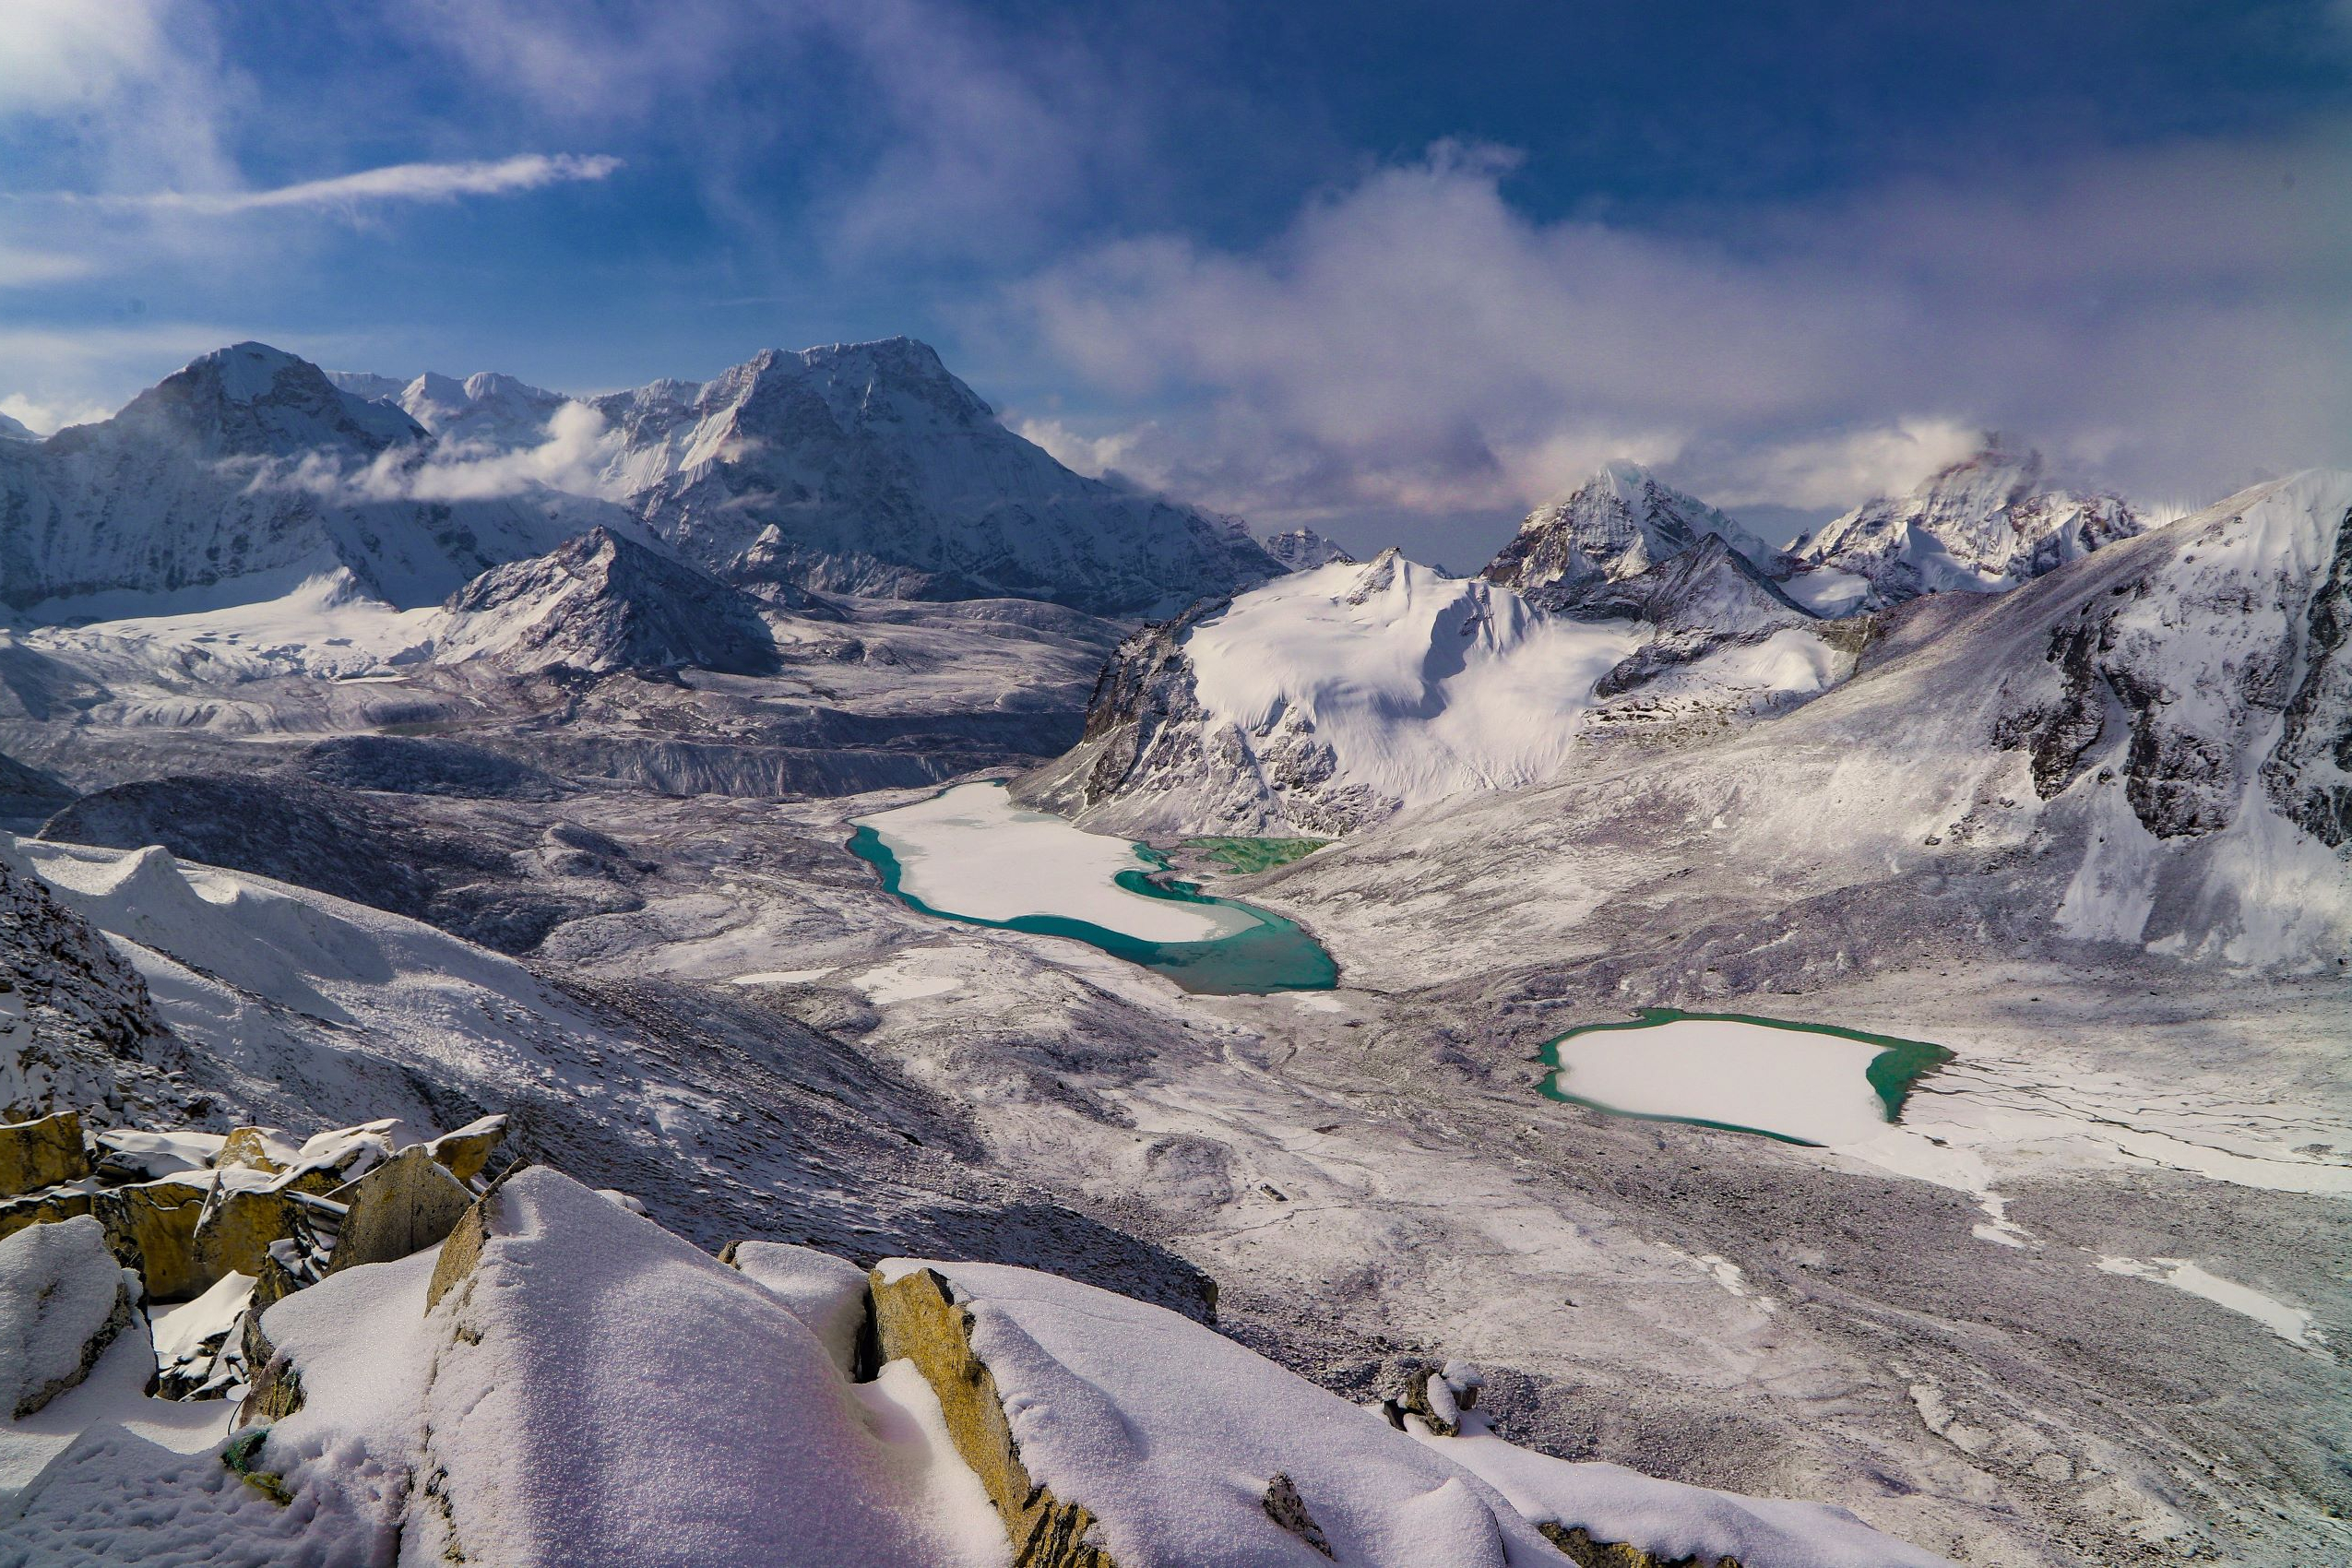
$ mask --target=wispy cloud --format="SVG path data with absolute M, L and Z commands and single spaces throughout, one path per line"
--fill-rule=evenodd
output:
M 212 216 L 289 208 L 345 209 L 385 202 L 452 200 L 465 196 L 508 195 L 560 184 L 601 181 L 622 167 L 621 159 L 604 155 L 525 154 L 494 160 L 404 163 L 266 189 L 210 192 L 173 191 L 88 196 L 56 194 L 52 199 Z

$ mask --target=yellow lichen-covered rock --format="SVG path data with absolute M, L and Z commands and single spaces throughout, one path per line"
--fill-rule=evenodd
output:
M 426 1144 L 429 1154 L 459 1180 L 469 1182 L 481 1173 L 491 1156 L 505 1136 L 507 1120 L 504 1114 L 485 1116 Z
M 150 1297 L 160 1301 L 184 1301 L 199 1294 L 218 1277 L 205 1276 L 196 1257 L 195 1232 L 208 1195 L 207 1187 L 177 1178 L 112 1188 L 93 1195 L 89 1211 L 104 1228 L 111 1246 L 123 1264 L 139 1270 Z
M 1538 1529 L 1580 1568 L 1742 1568 L 1738 1558 L 1703 1559 L 1693 1556 L 1667 1560 L 1627 1543 L 1597 1541 L 1584 1526 L 1563 1527 L 1555 1522 L 1538 1523 Z
M 273 1174 L 284 1170 L 284 1162 L 272 1154 L 270 1145 L 279 1139 L 278 1130 L 245 1124 L 231 1131 L 214 1162 L 217 1169 L 245 1168 Z
M 420 1145 L 406 1148 L 330 1194 L 333 1200 L 348 1205 L 327 1266 L 330 1273 L 359 1265 L 393 1261 L 441 1241 L 475 1202 L 475 1194 Z
M 53 1116 L 43 1116 L 38 1121 L 0 1123 L 0 1198 L 11 1198 L 65 1182 L 77 1182 L 89 1173 L 89 1152 L 82 1146 L 82 1118 L 75 1111 L 62 1111 Z
M 0 1204 L 0 1240 L 33 1224 L 53 1223 L 90 1213 L 92 1194 L 89 1191 L 48 1192 L 20 1197 Z
M 499 1184 L 493 1183 L 460 1216 L 444 1240 L 426 1293 L 426 1312 L 431 1313 L 447 1293 L 470 1277 L 478 1265 L 490 1236 L 501 1194 Z
M 937 1395 L 957 1451 L 980 1479 L 1006 1526 L 1018 1568 L 1117 1568 L 1111 1557 L 1090 1539 L 1096 1520 L 1085 1506 L 1063 1501 L 1031 1479 L 1021 1458 L 992 1374 L 970 1346 L 970 1314 L 955 1301 L 948 1282 L 933 1270 L 919 1267 L 887 1280 L 879 1270 L 871 1277 L 882 1359 L 911 1360 Z
M 262 1186 L 224 1186 L 206 1204 L 193 1237 L 197 1267 L 212 1281 L 233 1271 L 259 1277 L 263 1271 L 271 1243 L 289 1239 L 308 1247 L 315 1242 L 310 1210 L 298 1194 L 304 1188 L 299 1179 L 294 1182 L 274 1182 Z

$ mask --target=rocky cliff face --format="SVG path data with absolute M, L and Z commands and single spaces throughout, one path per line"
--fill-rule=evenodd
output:
M 1281 568 L 1238 524 L 1075 474 L 1011 431 L 922 344 L 899 339 L 790 352 L 769 350 L 703 385 L 667 381 L 594 400 L 618 442 L 602 478 L 650 528 L 692 558 L 736 582 L 783 582 L 821 589 L 921 599 L 1037 597 L 1103 614 L 1161 613 L 1265 579 Z
M 1526 596 L 1489 580 L 1451 578 L 1387 552 L 1366 565 L 1334 565 L 1293 576 L 1129 637 L 1099 681 L 1081 746 L 1016 786 L 1017 795 L 1109 831 L 1337 836 L 1361 829 L 1409 806 L 1550 778 L 1595 727 L 1659 733 L 1770 712 L 1820 692 L 1850 665 L 1850 652 L 1814 636 L 1815 618 L 1784 599 L 1718 537 L 1634 576 L 1553 583 Z
M 1483 572 L 1485 578 L 1525 591 L 1574 589 L 1595 582 L 1617 580 L 1639 575 L 1712 537 L 1752 562 L 1764 562 L 1768 553 L 1761 542 L 1727 515 L 1662 483 L 1638 464 L 1617 460 L 1605 465 L 1572 491 L 1529 514 L 1516 536 Z
M 1934 591 L 2002 591 L 2144 529 L 2146 521 L 2127 503 L 2111 495 L 2078 493 L 2049 483 L 2040 454 L 2010 452 L 1996 444 L 1931 477 L 1908 495 L 1875 498 L 1796 543 L 1778 564 L 1800 598 L 1843 588 L 1840 609 L 1874 609 Z

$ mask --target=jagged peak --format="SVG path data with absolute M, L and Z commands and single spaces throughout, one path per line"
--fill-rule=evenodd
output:
M 258 341 L 246 340 L 209 351 L 190 362 L 169 381 L 184 379 L 217 386 L 225 398 L 246 405 L 274 395 L 280 376 L 289 371 L 304 374 L 331 387 L 323 371 L 290 352 Z

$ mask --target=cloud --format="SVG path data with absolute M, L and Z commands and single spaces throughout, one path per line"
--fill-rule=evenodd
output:
M 248 483 L 252 489 L 299 489 L 343 503 L 401 501 L 442 502 L 496 499 L 549 488 L 591 496 L 601 490 L 600 470 L 615 447 L 617 433 L 610 431 L 602 415 L 584 403 L 565 402 L 552 414 L 544 441 L 530 446 L 504 451 L 483 444 L 441 442 L 389 448 L 362 467 L 350 468 L 322 453 L 311 453 L 290 465 L 273 462 L 257 465 Z
M 19 247 L 0 241 L 0 289 L 30 287 L 79 279 L 90 275 L 96 268 L 90 258 L 64 252 Z
M 101 203 L 208 215 L 226 215 L 282 208 L 350 208 L 372 203 L 398 201 L 446 201 L 468 196 L 493 196 L 537 190 L 555 184 L 600 181 L 623 166 L 619 159 L 604 155 L 525 154 L 494 160 L 438 163 L 405 163 L 260 190 L 208 192 L 163 192 L 89 198 Z
M 102 421 L 113 410 L 100 405 L 65 400 L 56 401 L 37 399 L 22 394 L 13 393 L 0 397 L 0 415 L 17 421 L 38 434 L 46 435 L 69 425 Z
M 2111 481 L 2163 493 L 2217 493 L 2262 472 L 2352 457 L 2352 234 L 2335 216 L 2352 209 L 2352 141 L 2335 126 L 2299 142 L 2190 144 L 2082 158 L 1984 186 L 1917 181 L 1848 198 L 1737 212 L 1707 232 L 1533 219 L 1507 199 L 1508 153 L 1454 142 L 1317 196 L 1271 242 L 1237 251 L 1164 234 L 1097 245 L 1013 290 L 1007 335 L 1029 329 L 1051 362 L 1091 385 L 1115 430 L 1142 429 L 1122 456 L 1153 481 L 1262 517 L 1367 505 L 1420 510 L 1532 505 L 1613 452 L 1660 464 L 1703 495 L 1793 506 L 1842 505 L 1930 469 L 1968 433 L 1997 427 Z M 1070 439 L 1102 437 L 1065 412 Z

